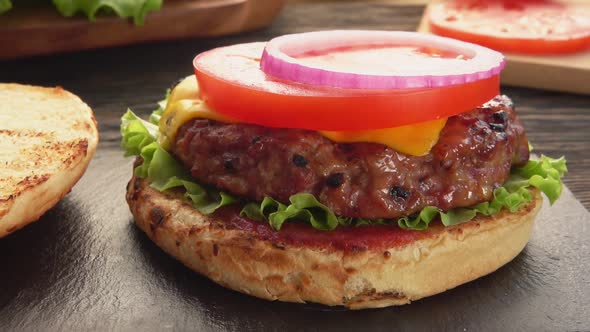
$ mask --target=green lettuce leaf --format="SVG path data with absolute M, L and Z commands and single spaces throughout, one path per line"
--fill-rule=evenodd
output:
M 122 117 L 121 130 L 122 140 L 121 144 L 126 156 L 134 155 L 142 157 L 143 163 L 134 169 L 135 176 L 150 179 L 150 186 L 160 191 L 165 191 L 173 189 L 180 189 L 184 191 L 184 197 L 190 201 L 195 208 L 204 214 L 210 214 L 222 206 L 232 204 L 238 200 L 227 194 L 214 190 L 210 190 L 193 181 L 190 175 L 177 160 L 159 145 L 158 140 L 159 133 L 158 128 L 155 124 L 143 120 L 136 116 L 132 111 L 128 110 Z
M 6 12 L 12 8 L 12 5 L 11 0 L 0 0 L 0 14 Z
M 338 218 L 329 208 L 322 204 L 312 195 L 308 193 L 302 193 L 293 195 L 289 198 L 291 204 L 287 206 L 267 196 L 261 203 L 250 203 L 245 205 L 240 214 L 256 221 L 268 221 L 274 229 L 279 230 L 284 222 L 297 220 L 310 223 L 314 228 L 322 230 L 334 230 L 338 225 L 348 223 L 346 218 Z
M 552 204 L 560 195 L 562 191 L 561 179 L 567 171 L 565 158 L 554 159 L 543 155 L 537 160 L 530 160 L 525 166 L 513 169 L 509 178 L 504 185 L 494 190 L 493 199 L 468 208 L 459 208 L 443 211 L 433 206 L 427 206 L 418 213 L 412 216 L 401 217 L 396 220 L 386 219 L 368 219 L 339 217 L 309 193 L 300 193 L 290 197 L 288 206 L 268 196 L 261 203 L 251 202 L 244 205 L 240 214 L 253 220 L 268 223 L 276 230 L 280 230 L 285 222 L 299 221 L 311 224 L 316 229 L 327 231 L 332 230 L 339 226 L 359 226 L 381 224 L 396 224 L 401 228 L 411 230 L 426 230 L 433 220 L 440 219 L 443 225 L 450 226 L 467 222 L 479 214 L 490 216 L 504 209 L 515 212 L 534 199 L 530 187 L 536 187 L 547 196 Z M 149 179 L 152 187 L 161 191 L 179 188 L 184 191 L 184 196 L 191 201 L 194 207 L 204 214 L 211 214 L 220 207 L 238 202 L 238 200 L 225 193 L 205 188 L 194 181 L 184 167 L 158 143 L 159 132 L 157 124 L 166 105 L 166 99 L 159 103 L 159 108 L 150 115 L 150 121 L 144 121 L 129 110 L 123 115 L 121 127 L 122 143 L 126 156 L 132 155 L 141 156 L 144 162 L 134 170 L 136 176 Z
M 171 90 L 169 88 L 166 93 L 165 99 L 162 100 L 158 102 L 158 108 L 152 112 L 149 118 L 149 122 L 157 126 L 158 126 L 159 122 L 164 111 L 166 107 L 168 98 L 169 98 Z
M 141 119 L 135 115 L 132 111 L 128 109 L 121 119 L 121 134 L 122 138 L 121 145 L 125 152 L 125 156 L 140 155 L 143 149 L 147 146 L 155 142 L 159 130 L 157 126 Z
M 515 169 L 509 182 L 519 182 L 528 181 L 528 184 L 541 190 L 548 198 L 552 204 L 558 199 L 562 191 L 562 184 L 561 179 L 567 171 L 566 161 L 564 157 L 556 159 L 541 155 L 543 156 L 538 160 L 531 160 L 523 167 Z
M 426 230 L 430 222 L 434 219 L 439 212 L 438 207 L 428 206 L 423 209 L 413 218 L 409 217 L 405 217 L 399 218 L 397 222 L 400 227 L 405 229 L 422 230 Z
M 147 13 L 160 9 L 162 5 L 162 0 L 53 0 L 54 4 L 60 13 L 68 18 L 79 12 L 84 13 L 91 21 L 95 20 L 96 14 L 100 11 L 105 11 L 112 12 L 122 18 L 133 18 L 135 25 L 143 25 L 144 19 Z

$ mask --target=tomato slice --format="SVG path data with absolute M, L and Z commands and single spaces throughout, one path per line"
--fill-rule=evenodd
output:
M 431 5 L 429 12 L 430 30 L 436 34 L 479 44 L 499 51 L 532 54 L 558 54 L 578 52 L 590 48 L 590 5 L 567 3 L 548 0 L 452 0 Z
M 194 65 L 202 99 L 215 110 L 246 123 L 251 123 L 271 127 L 308 129 L 313 130 L 359 130 L 389 128 L 448 117 L 472 109 L 499 94 L 499 75 L 465 84 L 436 88 L 385 90 L 364 90 L 335 88 L 305 85 L 278 80 L 264 74 L 260 68 L 260 59 L 265 43 L 248 43 L 215 49 L 201 54 L 195 58 Z

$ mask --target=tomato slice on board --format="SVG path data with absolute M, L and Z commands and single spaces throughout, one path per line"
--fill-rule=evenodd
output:
M 499 94 L 499 75 L 469 83 L 437 88 L 403 89 L 391 90 L 366 90 L 334 88 L 299 84 L 275 79 L 265 74 L 260 68 L 260 58 L 266 43 L 248 43 L 219 48 L 198 55 L 194 61 L 195 72 L 199 85 L 201 98 L 216 111 L 227 115 L 246 123 L 252 123 L 270 127 L 293 128 L 316 130 L 359 130 L 389 128 L 448 117 L 464 112 L 482 104 Z
M 436 34 L 479 44 L 499 51 L 532 54 L 558 54 L 578 52 L 590 48 L 590 4 L 569 3 L 547 0 L 450 0 L 446 2 L 431 5 L 429 9 L 429 18 L 430 30 Z

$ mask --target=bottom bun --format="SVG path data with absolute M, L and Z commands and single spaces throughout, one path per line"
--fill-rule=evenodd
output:
M 272 229 L 261 232 L 259 228 L 268 226 L 262 223 L 249 227 L 233 227 L 226 213 L 207 216 L 201 214 L 176 193 L 162 193 L 150 187 L 146 180 L 133 177 L 128 185 L 127 200 L 137 224 L 158 246 L 190 268 L 225 287 L 264 299 L 294 302 L 313 302 L 328 305 L 341 305 L 353 309 L 372 308 L 403 304 L 447 290 L 492 272 L 510 261 L 524 248 L 530 237 L 534 218 L 542 205 L 542 197 L 535 191 L 535 199 L 516 213 L 502 212 L 492 217 L 479 217 L 467 223 L 446 228 L 438 223 L 432 225 L 415 239 L 401 244 L 386 246 L 371 243 L 360 251 L 357 247 L 334 247 L 327 244 L 310 245 L 301 241 L 281 242 Z

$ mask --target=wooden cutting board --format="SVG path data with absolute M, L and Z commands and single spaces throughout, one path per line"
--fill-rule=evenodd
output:
M 590 94 L 590 50 L 570 55 L 542 56 L 533 56 L 504 53 L 507 60 L 507 65 L 501 76 L 501 80 L 503 84 L 510 85 L 544 89 L 557 91 Z M 428 8 L 427 6 L 417 31 L 424 32 L 430 32 L 427 16 Z
M 51 6 L 32 8 L 16 8 L 0 17 L 0 59 L 7 59 L 28 56 L 80 50 L 153 41 L 194 37 L 212 37 L 256 29 L 268 25 L 284 5 L 285 0 L 165 0 L 162 10 L 148 14 L 144 26 L 135 26 L 131 21 L 113 17 L 102 16 L 92 23 L 84 17 L 64 18 Z

